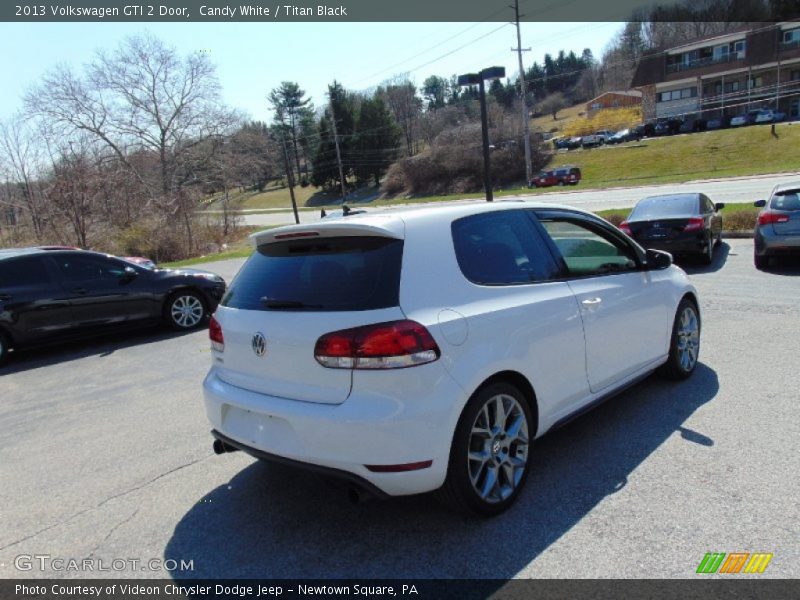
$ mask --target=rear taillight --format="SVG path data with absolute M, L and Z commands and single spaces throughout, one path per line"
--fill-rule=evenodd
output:
M 213 315 L 209 323 L 209 337 L 211 341 L 211 345 L 212 349 L 218 352 L 224 352 L 224 340 L 222 328 L 220 324 Z
M 703 229 L 704 225 L 704 219 L 699 217 L 693 217 L 689 219 L 684 227 L 684 231 L 695 231 Z
M 758 218 L 758 225 L 766 225 L 776 223 L 784 223 L 789 221 L 789 216 L 784 214 L 770 211 L 767 211 L 760 214 Z
M 619 224 L 618 228 L 624 233 L 630 236 L 632 233 L 631 229 L 629 225 L 626 221 L 623 221 L 623 222 Z
M 414 321 L 402 320 L 337 331 L 321 336 L 316 344 L 314 352 L 315 358 L 321 365 L 331 368 L 360 369 L 389 369 L 410 367 L 435 361 L 440 357 L 440 350 L 434 339 L 425 327 Z

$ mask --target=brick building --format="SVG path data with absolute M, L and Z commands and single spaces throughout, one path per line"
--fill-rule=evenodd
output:
M 600 110 L 612 108 L 619 108 L 635 106 L 640 106 L 642 102 L 642 92 L 638 90 L 628 90 L 626 91 L 609 91 L 602 94 L 587 102 L 586 107 L 587 116 L 591 118 Z
M 699 39 L 689 43 L 645 55 L 638 64 L 632 85 L 642 92 L 643 117 L 646 121 L 676 116 L 701 116 L 706 119 L 729 117 L 757 108 L 776 108 L 792 119 L 800 118 L 800 20 L 782 23 L 767 24 L 717 36 Z

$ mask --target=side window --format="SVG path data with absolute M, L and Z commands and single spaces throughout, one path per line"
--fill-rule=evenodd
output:
M 515 285 L 546 281 L 557 276 L 558 269 L 549 251 L 524 210 L 507 210 L 469 216 L 453 222 L 452 231 L 455 252 L 461 272 L 470 282 L 482 285 Z
M 52 282 L 48 271 L 43 261 L 38 257 L 21 257 L 23 258 L 9 259 L 0 261 L 0 289 L 29 288 L 39 288 L 49 286 Z
M 601 275 L 636 270 L 637 264 L 633 249 L 601 229 L 588 226 L 581 221 L 562 218 L 538 218 L 562 256 L 571 277 L 580 277 Z
M 704 196 L 701 196 L 701 212 L 706 213 L 713 213 L 714 209 L 713 205 L 708 197 Z
M 64 255 L 58 254 L 54 258 L 67 283 L 88 282 L 109 282 L 118 280 L 124 272 L 124 266 L 113 261 L 91 256 Z

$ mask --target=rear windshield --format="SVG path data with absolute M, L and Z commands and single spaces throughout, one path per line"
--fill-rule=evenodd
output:
M 628 220 L 637 219 L 679 217 L 698 213 L 698 200 L 697 196 L 659 196 L 641 200 L 635 207 Z
M 772 200 L 771 207 L 776 210 L 787 211 L 796 211 L 800 210 L 800 190 L 784 190 L 776 193 Z
M 403 242 L 399 240 L 372 236 L 292 240 L 261 245 L 250 257 L 232 283 L 222 301 L 222 305 L 245 310 L 279 310 L 350 311 L 371 310 L 391 307 L 399 305 L 399 286 Z

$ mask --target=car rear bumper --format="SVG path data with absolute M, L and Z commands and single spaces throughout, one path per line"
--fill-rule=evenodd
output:
M 239 388 L 222 381 L 213 368 L 204 381 L 204 396 L 207 415 L 218 438 L 255 456 L 285 462 L 302 463 L 309 468 L 347 475 L 352 480 L 363 481 L 368 489 L 372 486 L 385 495 L 405 495 L 432 491 L 443 484 L 446 475 L 453 432 L 465 399 L 463 391 L 438 363 L 414 367 L 415 375 L 401 379 L 410 380 L 407 386 L 388 385 L 383 388 L 374 381 L 382 379 L 398 382 L 398 378 L 375 372 L 356 372 L 356 377 L 371 378 L 373 383 L 362 388 L 373 390 L 370 394 L 353 391 L 348 399 L 339 405 L 305 402 L 271 396 Z M 430 466 L 402 472 L 376 472 L 368 467 L 423 463 L 431 460 Z M 403 389 L 402 395 L 393 390 Z
M 796 254 L 800 254 L 800 234 L 794 235 L 777 235 L 772 230 L 772 226 L 766 226 L 756 228 L 754 238 L 755 250 L 756 254 L 763 256 L 774 256 Z
M 678 239 L 650 239 L 636 238 L 637 242 L 645 248 L 665 251 L 674 255 L 689 254 L 703 254 L 706 250 L 706 239 L 705 234 L 692 234 L 691 236 L 676 238 Z

